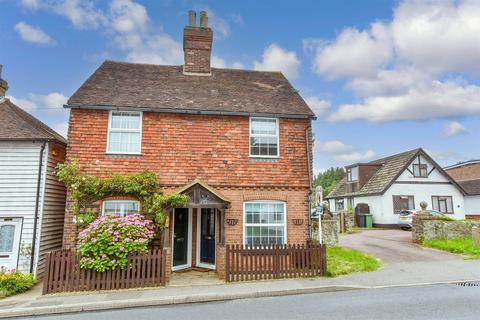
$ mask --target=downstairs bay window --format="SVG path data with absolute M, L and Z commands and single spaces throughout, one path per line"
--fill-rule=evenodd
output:
M 286 226 L 286 202 L 270 201 L 253 201 L 244 203 L 244 245 L 266 245 L 285 244 L 287 243 Z

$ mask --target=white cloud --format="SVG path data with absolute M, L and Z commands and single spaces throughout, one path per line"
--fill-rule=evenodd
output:
M 31 9 L 36 9 L 38 8 L 40 4 L 40 0 L 21 0 L 21 5 L 26 8 Z
M 232 64 L 232 68 L 235 69 L 245 69 L 245 65 L 243 63 L 239 62 L 235 62 Z
M 54 130 L 61 135 L 66 138 L 68 134 L 68 129 L 69 125 L 68 122 L 60 122 L 62 123 L 58 123 L 54 125 L 53 125 L 52 129 Z
M 207 8 L 202 9 L 207 12 L 208 22 L 209 26 L 213 29 L 214 33 L 216 39 L 223 39 L 229 37 L 231 34 L 230 26 L 226 20 L 216 15 L 214 11 L 207 7 Z
M 32 112 L 36 110 L 37 108 L 37 104 L 34 102 L 28 99 L 25 99 L 17 98 L 13 96 L 7 96 L 7 98 L 11 100 L 14 104 L 28 112 Z
M 63 110 L 63 105 L 67 102 L 68 98 L 61 93 L 53 92 L 46 95 L 42 95 L 30 93 L 28 94 L 28 98 L 18 98 L 11 96 L 7 97 L 15 104 L 27 111 L 32 112 L 38 109 L 44 109 L 50 111 Z
M 211 59 L 211 63 L 212 67 L 219 68 L 226 68 L 227 65 L 225 60 L 217 56 L 213 55 Z
M 436 118 L 445 118 L 468 115 L 480 115 L 480 87 L 473 85 L 466 85 L 453 81 L 440 82 L 431 80 L 429 83 L 420 83 L 412 87 L 404 94 L 393 96 L 375 96 L 367 97 L 363 103 L 355 104 L 346 104 L 340 105 L 337 111 L 329 116 L 329 120 L 334 121 L 349 121 L 358 119 L 362 119 L 377 122 L 381 122 L 403 120 L 426 120 Z
M 46 33 L 38 27 L 32 26 L 22 21 L 16 24 L 14 28 L 15 30 L 20 36 L 24 41 L 37 44 L 46 45 L 52 45 L 56 42 Z
M 372 150 L 368 150 L 364 152 L 359 151 L 351 145 L 346 144 L 341 141 L 337 140 L 333 140 L 329 141 L 315 141 L 314 150 L 315 153 L 326 154 L 332 156 L 335 160 L 343 162 L 349 164 L 357 162 L 367 161 L 371 160 L 375 157 L 376 153 Z
M 466 133 L 467 130 L 466 129 L 461 123 L 454 121 L 453 121 L 446 124 L 445 123 L 444 129 L 444 133 L 447 137 L 451 137 Z
M 348 28 L 341 32 L 334 42 L 328 43 L 318 43 L 313 64 L 314 71 L 318 74 L 323 75 L 330 79 L 355 76 L 369 76 L 374 74 L 377 68 L 386 65 L 391 59 L 393 55 L 393 51 L 390 42 L 390 37 L 388 27 L 381 23 L 374 23 L 369 30 L 360 31 L 353 28 Z
M 371 160 L 375 157 L 376 153 L 371 150 L 367 151 L 363 153 L 359 152 L 352 152 L 339 155 L 335 156 L 335 159 L 341 161 L 348 163 L 362 162 Z
M 319 97 L 314 96 L 310 96 L 305 98 L 305 101 L 309 106 L 318 118 L 322 115 L 329 109 L 331 105 L 330 101 L 318 98 Z
M 294 51 L 287 51 L 280 47 L 276 44 L 272 44 L 264 50 L 262 62 L 254 61 L 254 70 L 271 71 L 281 71 L 287 78 L 291 79 L 295 79 L 298 77 L 300 65 L 300 61 Z
M 314 146 L 316 151 L 323 153 L 333 154 L 335 155 L 347 153 L 352 151 L 354 146 L 348 145 L 338 140 L 332 140 L 330 141 L 315 141 L 315 145 Z
M 480 2 L 468 0 L 445 0 L 441 1 L 419 0 L 404 0 L 396 7 L 391 21 L 372 23 L 368 29 L 345 28 L 334 40 L 310 39 L 304 41 L 305 50 L 314 52 L 313 68 L 316 73 L 328 79 L 346 78 L 346 88 L 352 90 L 358 100 L 353 103 L 344 103 L 328 118 L 333 121 L 349 121 L 359 119 L 372 121 L 422 120 L 480 114 L 480 86 L 468 80 L 480 72 L 480 43 L 477 38 L 480 33 Z
M 144 6 L 129 0 L 113 0 L 110 4 L 109 10 L 110 14 L 110 22 L 111 28 L 115 31 L 119 33 L 134 33 L 146 31 L 150 24 L 150 19 L 146 10 Z

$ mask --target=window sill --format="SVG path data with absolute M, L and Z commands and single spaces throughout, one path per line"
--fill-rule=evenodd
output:
M 275 162 L 279 160 L 280 158 L 279 156 L 275 157 L 257 156 L 249 156 L 249 159 L 252 160 L 261 162 L 270 161 Z
M 115 158 L 138 158 L 143 155 L 141 154 L 143 153 L 118 153 L 106 152 L 105 154 L 110 157 Z

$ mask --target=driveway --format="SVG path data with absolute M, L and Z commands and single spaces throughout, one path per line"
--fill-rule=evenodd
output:
M 480 260 L 465 260 L 460 256 L 432 249 L 424 248 L 411 242 L 411 232 L 399 230 L 369 230 L 354 234 L 340 235 L 340 245 L 367 253 L 381 260 L 383 264 L 382 268 L 374 272 L 349 275 L 335 279 L 336 284 L 353 284 L 369 286 L 382 286 L 429 283 L 457 281 L 480 280 Z
M 410 231 L 394 230 L 369 230 L 358 233 L 346 235 L 340 237 L 340 243 L 342 246 L 358 250 L 374 256 L 388 264 L 406 262 L 424 262 L 447 261 L 452 260 L 463 261 L 463 258 L 460 256 L 437 250 L 428 249 L 412 243 L 412 236 Z

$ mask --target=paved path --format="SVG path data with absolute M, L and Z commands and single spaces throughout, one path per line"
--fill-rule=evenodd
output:
M 437 285 L 433 286 L 373 289 L 354 291 L 265 298 L 240 300 L 210 303 L 144 308 L 127 309 L 97 312 L 87 312 L 65 315 L 53 315 L 34 319 L 71 320 L 85 320 L 89 319 L 104 320 L 114 319 L 119 320 L 176 319 L 180 320 L 197 319 L 276 319 L 280 320 L 289 319 L 315 320 L 320 319 L 346 319 L 350 320 L 369 319 L 386 319 L 390 320 L 403 319 L 434 319 L 438 320 L 447 319 L 479 319 L 480 287 L 461 287 L 453 285 Z

